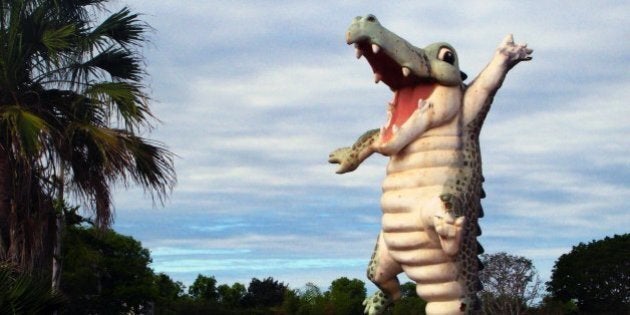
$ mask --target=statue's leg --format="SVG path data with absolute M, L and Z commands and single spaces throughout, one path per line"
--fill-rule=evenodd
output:
M 402 272 L 402 267 L 390 257 L 388 250 L 381 233 L 378 238 L 367 272 L 368 277 L 380 290 L 364 301 L 365 309 L 365 313 L 371 315 L 382 314 L 388 306 L 396 300 L 400 298 L 400 284 L 397 275 Z
M 426 314 L 431 315 L 458 315 L 465 314 L 468 307 L 462 298 L 465 294 L 465 285 L 458 278 L 461 266 L 455 260 L 456 255 L 460 252 L 465 216 L 457 216 L 461 207 L 454 195 L 444 194 L 426 200 L 422 207 L 421 216 L 424 223 L 427 242 L 423 249 L 422 264 L 404 265 L 404 272 L 417 283 L 416 290 L 418 296 L 427 301 Z

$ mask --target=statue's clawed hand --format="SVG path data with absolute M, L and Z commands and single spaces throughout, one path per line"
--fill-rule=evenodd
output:
M 353 171 L 357 168 L 359 164 L 357 156 L 353 149 L 350 147 L 344 147 L 336 150 L 330 153 L 328 161 L 329 163 L 338 164 L 340 165 L 336 172 L 336 173 L 340 174 Z
M 497 49 L 497 54 L 503 58 L 506 58 L 506 62 L 510 67 L 516 64 L 521 61 L 527 61 L 532 59 L 531 55 L 534 49 L 527 48 L 527 44 L 514 44 L 513 34 L 508 34 L 503 40 Z
M 465 217 L 463 216 L 456 218 L 447 213 L 445 216 L 435 216 L 433 219 L 435 229 L 440 239 L 441 246 L 445 253 L 452 256 L 458 253 L 461 244 L 464 224 L 465 222 Z

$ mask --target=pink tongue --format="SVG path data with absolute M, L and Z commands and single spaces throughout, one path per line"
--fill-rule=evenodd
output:
M 427 100 L 436 86 L 432 84 L 422 84 L 415 86 L 401 88 L 395 92 L 394 101 L 394 107 L 392 111 L 392 116 L 390 124 L 386 127 L 383 135 L 382 136 L 382 141 L 385 142 L 389 141 L 393 136 L 394 124 L 400 128 L 404 124 L 418 107 L 418 100 L 422 99 Z

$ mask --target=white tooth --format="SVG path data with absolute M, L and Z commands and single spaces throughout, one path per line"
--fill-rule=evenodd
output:
M 388 111 L 392 111 L 395 106 L 396 105 L 392 102 L 388 102 L 388 103 L 387 107 Z
M 399 127 L 396 125 L 394 125 L 393 128 L 393 134 L 397 134 L 399 130 Z
M 374 54 L 376 54 L 380 51 L 380 47 L 376 44 L 372 44 L 372 50 Z
M 392 119 L 393 115 L 391 111 L 388 111 L 387 114 L 387 120 L 385 125 L 388 126 L 391 124 Z
M 421 108 L 425 106 L 426 105 L 426 101 L 422 99 L 419 99 L 417 105 L 418 108 Z
M 385 132 L 386 127 L 385 126 L 381 126 L 380 131 L 380 135 L 382 136 Z
M 356 55 L 356 58 L 359 59 L 361 58 L 363 54 L 361 50 L 358 48 L 357 47 L 355 51 Z
M 379 83 L 382 79 L 382 77 L 379 73 L 375 73 L 374 78 L 375 83 Z
M 402 67 L 402 72 L 405 77 L 407 77 L 411 74 L 411 70 L 410 69 L 406 67 Z

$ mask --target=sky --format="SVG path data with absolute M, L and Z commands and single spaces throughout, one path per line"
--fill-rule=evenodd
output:
M 468 83 L 486 66 L 503 37 L 512 32 L 517 43 L 528 43 L 534 50 L 532 61 L 518 64 L 507 76 L 482 131 L 481 141 L 486 193 L 480 241 L 488 254 L 502 251 L 531 258 L 543 281 L 548 280 L 555 260 L 579 243 L 630 232 L 630 214 L 627 200 L 630 196 L 630 45 L 630 4 L 626 1 L 603 1 L 594 6 L 591 1 L 466 1 L 406 1 L 401 4 L 369 1 L 179 1 L 117 0 L 111 10 L 127 5 L 153 27 L 149 45 L 144 48 L 153 113 L 161 120 L 146 136 L 162 142 L 174 153 L 178 182 L 165 205 L 156 204 L 138 187 L 118 187 L 114 196 L 116 215 L 114 227 L 120 233 L 133 236 L 152 252 L 152 268 L 188 285 L 200 274 L 215 277 L 219 283 L 248 283 L 254 278 L 272 277 L 296 289 L 310 281 L 325 290 L 332 280 L 342 277 L 362 279 L 373 290 L 364 274 L 380 228 L 380 186 L 388 158 L 375 154 L 351 174 L 335 175 L 336 166 L 326 163 L 330 151 L 351 144 L 365 131 L 382 125 L 391 92 L 384 84 L 374 84 L 370 67 L 364 59 L 356 60 L 353 47 L 345 44 L 345 31 L 355 16 L 373 13 L 385 27 L 419 47 L 443 40 L 457 48 L 461 69 L 469 75 Z

